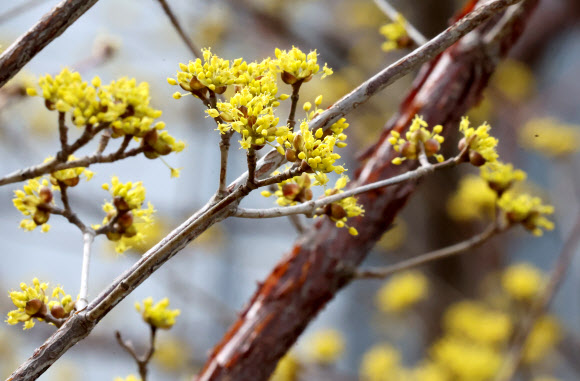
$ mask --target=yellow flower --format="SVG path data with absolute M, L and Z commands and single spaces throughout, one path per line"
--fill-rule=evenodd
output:
M 464 337 L 481 344 L 490 345 L 496 345 L 504 343 L 509 340 L 513 327 L 510 317 L 506 314 L 502 312 L 492 310 L 481 303 L 470 301 L 463 301 L 454 304 L 446 310 L 444 317 L 444 325 L 448 332 L 454 335 Z
M 113 380 L 115 381 L 140 381 L 142 380 L 138 377 L 134 375 L 130 375 L 125 378 L 117 377 Z
M 19 284 L 21 291 L 11 291 L 9 294 L 13 304 L 18 308 L 8 313 L 6 322 L 11 325 L 15 325 L 21 322 L 25 323 L 23 329 L 28 329 L 33 327 L 35 323 L 34 319 L 42 321 L 46 318 L 49 313 L 55 318 L 60 319 L 68 317 L 74 308 L 74 303 L 71 296 L 66 294 L 61 287 L 55 287 L 52 293 L 52 297 L 47 296 L 48 283 L 40 282 L 38 278 L 34 278 L 31 285 L 24 283 Z
M 447 211 L 452 218 L 458 221 L 463 221 L 476 219 L 489 218 L 493 216 L 495 206 L 497 198 L 497 194 L 490 188 L 485 180 L 478 176 L 472 175 L 467 175 L 461 179 L 457 190 L 450 198 L 447 203 Z
M 428 284 L 427 278 L 421 273 L 417 271 L 407 271 L 396 274 L 380 288 L 376 296 L 376 303 L 380 311 L 388 313 L 391 312 L 401 312 L 408 309 L 426 297 Z
M 180 310 L 169 310 L 168 307 L 170 302 L 168 298 L 163 299 L 154 305 L 151 296 L 143 301 L 143 307 L 138 303 L 134 304 L 137 311 L 142 313 L 143 320 L 152 326 L 159 329 L 170 329 L 175 323 L 176 317 L 180 314 Z
M 359 373 L 362 381 L 389 381 L 395 379 L 395 375 L 400 371 L 400 363 L 401 355 L 397 350 L 387 343 L 382 343 L 384 344 L 375 345 L 364 354 L 361 362 Z
M 464 135 L 459 144 L 459 149 L 462 150 L 467 146 L 467 153 L 469 161 L 476 166 L 480 166 L 488 162 L 495 162 L 498 156 L 496 149 L 498 141 L 489 135 L 490 126 L 485 123 L 476 128 L 470 127 L 469 119 L 467 117 L 463 117 L 460 123 L 459 129 Z
M 556 345 L 560 341 L 561 335 L 561 330 L 559 322 L 555 317 L 548 315 L 544 315 L 537 320 L 524 347 L 523 361 L 528 364 L 537 362 L 543 359 Z
M 523 170 L 514 170 L 512 164 L 505 164 L 499 161 L 494 162 L 490 162 L 480 168 L 480 174 L 483 179 L 487 181 L 488 186 L 500 195 L 512 186 L 516 182 L 525 180 L 527 175 Z
M 406 21 L 404 17 L 398 12 L 396 19 L 391 22 L 384 25 L 378 31 L 385 37 L 387 41 L 383 43 L 381 47 L 383 51 L 387 52 L 393 50 L 406 47 L 410 45 L 411 41 L 407 35 L 406 26 Z
M 505 270 L 502 275 L 501 281 L 503 289 L 507 292 L 509 296 L 516 300 L 523 301 L 530 301 L 539 294 L 539 293 L 543 288 L 545 280 L 543 275 L 539 269 L 528 263 L 521 263 L 512 265 Z
M 555 224 L 549 220 L 543 215 L 548 215 L 554 212 L 553 206 L 549 205 L 543 205 L 542 200 L 538 197 L 533 197 L 527 194 L 518 194 L 510 191 L 503 194 L 498 203 L 498 207 L 504 211 L 509 222 L 512 223 L 521 223 L 527 230 L 531 231 L 533 235 L 540 236 L 543 234 L 542 228 L 546 230 L 553 230 Z
M 433 127 L 432 132 L 427 129 L 428 125 L 420 116 L 416 115 L 403 139 L 398 131 L 391 131 L 391 136 L 388 141 L 393 147 L 395 151 L 399 152 L 402 155 L 392 160 L 393 164 L 400 164 L 407 159 L 417 159 L 423 148 L 427 157 L 434 156 L 441 163 L 444 159 L 442 155 L 438 153 L 444 140 L 440 134 L 444 128 L 440 125 Z
M 219 94 L 224 93 L 228 85 L 233 85 L 235 80 L 234 71 L 234 67 L 242 63 L 242 58 L 235 60 L 230 66 L 230 61 L 213 54 L 209 48 L 202 49 L 203 59 L 198 58 L 194 61 L 191 61 L 187 64 L 179 64 L 180 70 L 176 75 L 177 80 L 169 77 L 168 83 L 172 85 L 178 85 L 186 91 L 194 93 L 205 90 L 207 88 Z
M 142 208 L 145 198 L 146 191 L 141 182 L 134 183 L 130 182 L 123 184 L 115 175 L 112 179 L 111 185 L 107 184 L 103 184 L 103 189 L 110 191 L 114 198 L 112 203 L 108 202 L 104 204 L 103 209 L 106 215 L 101 224 L 106 225 L 115 218 L 116 221 L 112 228 L 107 234 L 107 238 L 111 241 L 115 242 L 115 249 L 118 253 L 122 253 L 134 246 L 138 246 L 143 243 L 148 226 L 153 223 L 153 215 L 155 211 L 152 204 L 148 203 L 146 208 Z M 98 229 L 101 225 L 94 225 L 93 228 Z
M 491 80 L 492 85 L 497 88 L 510 100 L 514 102 L 522 101 L 531 94 L 533 93 L 535 85 L 535 80 L 532 72 L 528 66 L 521 62 L 512 59 L 508 59 L 501 62 L 498 66 Z
M 354 227 L 348 227 L 346 223 L 349 218 L 364 215 L 364 210 L 362 206 L 357 203 L 357 199 L 351 196 L 330 204 L 324 208 L 324 212 L 331 220 L 335 222 L 336 226 L 340 228 L 345 227 L 349 228 L 350 235 L 357 235 L 358 233 Z M 334 188 L 325 191 L 325 196 L 329 196 L 337 194 L 343 193 L 342 189 L 347 185 L 349 178 L 343 175 L 336 182 Z
M 314 361 L 314 362 L 325 365 L 334 363 L 342 355 L 345 346 L 344 339 L 341 333 L 332 329 L 327 329 L 318 331 L 312 334 L 308 340 L 307 349 L 310 356 L 308 357 Z
M 49 187 L 49 183 L 47 179 L 36 178 L 30 180 L 23 186 L 23 190 L 18 190 L 14 191 L 14 195 L 13 204 L 23 215 L 27 217 L 20 222 L 20 227 L 25 230 L 32 231 L 38 226 L 42 226 L 42 232 L 47 232 L 51 226 L 47 223 L 50 217 L 50 208 L 54 205 L 53 194 Z
M 456 337 L 450 336 L 446 336 L 435 343 L 431 349 L 431 354 L 435 362 L 439 364 L 451 374 L 451 379 L 458 380 L 481 381 L 491 380 L 497 373 L 502 363 L 503 357 L 499 352 L 488 346 L 478 344 Z
M 160 365 L 165 371 L 176 371 L 183 370 L 187 365 L 191 352 L 186 343 L 176 338 L 170 337 L 162 340 L 158 340 L 155 345 L 155 351 L 153 359 L 157 365 Z
M 300 365 L 295 357 L 291 353 L 287 353 L 278 363 L 274 372 L 271 377 L 269 381 L 297 381 L 300 368 Z
M 317 62 L 317 55 L 316 51 L 312 51 L 307 55 L 297 48 L 293 46 L 291 50 L 287 51 L 276 48 L 275 51 L 276 60 L 274 63 L 282 73 L 282 80 L 286 83 L 291 85 L 301 81 L 309 81 L 312 77 L 320 71 L 320 67 Z M 323 71 L 322 79 L 332 74 L 332 70 L 325 65 Z
M 580 128 L 576 125 L 568 125 L 551 118 L 544 118 L 540 119 L 533 119 L 527 122 L 524 127 L 520 130 L 519 136 L 520 144 L 525 147 L 536 150 L 545 155 L 551 157 L 563 156 L 577 152 L 580 148 Z
M 77 167 L 73 168 L 65 169 L 57 171 L 50 174 L 50 180 L 55 189 L 58 189 L 58 181 L 62 182 L 66 185 L 70 187 L 76 186 L 79 182 L 81 176 L 84 176 L 87 181 L 91 180 L 95 173 L 89 170 L 84 167 Z M 77 158 L 73 155 L 69 155 L 67 162 L 77 160 Z M 53 160 L 53 156 L 50 156 L 44 160 L 45 163 Z

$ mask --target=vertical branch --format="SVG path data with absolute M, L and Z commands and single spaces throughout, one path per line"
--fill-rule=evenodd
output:
M 77 303 L 77 309 L 78 311 L 82 310 L 87 307 L 88 303 L 88 291 L 89 275 L 90 261 L 92 245 L 95 236 L 94 232 L 86 230 L 83 234 L 83 257 L 81 275 L 81 282 L 79 294 L 79 299 Z
M 194 57 L 198 58 L 202 57 L 201 51 L 186 34 L 180 24 L 170 7 L 166 0 L 158 0 L 163 9 L 165 13 L 169 18 L 173 26 L 183 41 L 187 46 Z
M 248 174 L 248 178 L 247 183 L 252 184 L 254 184 L 256 180 L 255 176 L 257 159 L 255 150 L 252 146 L 248 149 L 247 156 Z
M 287 124 L 292 132 L 294 128 L 296 123 L 295 118 L 295 116 L 297 105 L 299 98 L 299 92 L 302 81 L 299 81 L 292 85 L 291 103 L 291 107 L 288 118 Z
M 57 160 L 62 161 L 67 161 L 68 157 L 68 152 L 69 148 L 68 143 L 68 129 L 65 123 L 65 118 L 66 114 L 63 112 L 59 112 L 58 117 L 59 138 L 60 142 L 61 148 L 57 156 Z

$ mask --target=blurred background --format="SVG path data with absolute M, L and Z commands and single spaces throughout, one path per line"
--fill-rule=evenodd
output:
M 489 122 L 498 141 L 501 158 L 528 173 L 526 187 L 555 207 L 555 229 L 538 239 L 519 227 L 458 258 L 441 261 L 388 281 L 362 280 L 351 284 L 324 310 L 299 341 L 275 376 L 279 380 L 493 380 L 485 369 L 494 369 L 530 302 L 515 291 L 540 289 L 578 215 L 577 189 L 580 139 L 580 4 L 575 0 L 543 0 L 509 59 L 500 65 L 481 104 L 469 114 L 473 123 Z M 92 165 L 96 177 L 70 190 L 72 208 L 87 221 L 100 224 L 104 216 L 100 206 L 109 195 L 100 188 L 114 174 L 124 181 L 142 181 L 157 212 L 157 222 L 146 244 L 120 256 L 103 237 L 97 238 L 91 272 L 89 297 L 94 297 L 139 256 L 206 202 L 217 188 L 219 165 L 219 136 L 212 121 L 206 118 L 202 104 L 191 97 L 175 100 L 166 79 L 192 58 L 156 0 L 101 0 L 70 28 L 33 59 L 18 76 L 0 90 L 0 176 L 41 162 L 58 150 L 57 114 L 47 110 L 41 99 L 28 97 L 22 91 L 35 83 L 37 77 L 69 67 L 79 71 L 86 81 L 99 74 L 104 83 L 125 76 L 150 83 L 153 107 L 162 109 L 168 132 L 187 143 L 185 151 L 165 158 L 171 167 L 183 169 L 176 180 L 162 163 L 139 156 L 111 165 Z M 288 220 L 229 220 L 210 229 L 157 272 L 108 315 L 87 339 L 78 344 L 39 379 L 44 380 L 109 380 L 137 373 L 136 365 L 114 340 L 115 329 L 141 349 L 147 342 L 148 330 L 133 305 L 151 295 L 156 301 L 167 296 L 182 312 L 172 330 L 160 332 L 150 379 L 189 379 L 203 364 L 209 350 L 218 341 L 256 288 L 298 236 Z M 375 73 L 404 55 L 409 50 L 381 51 L 385 38 L 378 30 L 389 21 L 372 0 L 197 0 L 170 0 L 170 4 L 192 40 L 223 58 L 257 60 L 274 55 L 274 48 L 288 49 L 295 45 L 305 51 L 317 49 L 320 63 L 327 62 L 335 74 L 324 80 L 317 78 L 301 87 L 300 104 L 322 94 L 324 109 Z M 469 238 L 486 227 L 486 191 L 461 179 L 479 172 L 467 166 L 427 178 L 391 230 L 368 257 L 367 265 L 385 265 Z M 35 277 L 78 294 L 83 240 L 76 227 L 53 215 L 49 234 L 19 230 L 21 215 L 12 205 L 13 192 L 21 183 L 0 187 L 0 290 L 12 290 Z M 520 376 L 522 380 L 576 380 L 580 373 L 580 260 L 575 260 L 549 311 L 535 330 L 535 346 L 529 344 Z M 376 139 L 386 121 L 393 115 L 415 76 L 409 74 L 348 116 L 349 144 L 342 155 L 351 171 L 357 167 L 355 157 Z M 54 327 L 39 323 L 30 332 L 4 324 L 0 326 L 0 376 L 6 377 L 54 331 Z M 0 6 L 0 45 L 6 48 L 58 2 L 53 0 L 3 0 Z M 429 39 L 443 30 L 463 1 L 444 0 L 400 1 L 391 3 Z M 245 159 L 234 138 L 230 155 L 229 182 L 245 170 Z M 245 207 L 270 207 L 273 201 L 256 194 L 243 201 Z M 8 296 L 0 299 L 2 315 L 14 308 Z M 533 135 L 551 141 L 535 150 Z M 292 91 L 279 85 L 280 94 Z M 95 143 L 82 152 L 93 152 Z M 300 107 L 298 118 L 306 117 Z

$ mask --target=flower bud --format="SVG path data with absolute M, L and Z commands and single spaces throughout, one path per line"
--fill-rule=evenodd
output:
M 197 79 L 197 77 L 193 76 L 189 83 L 190 88 L 190 92 L 192 90 L 197 90 L 204 89 L 206 86 Z
M 219 86 L 215 88 L 214 92 L 217 94 L 222 94 L 227 90 L 227 86 Z
M 342 206 L 334 203 L 330 205 L 330 215 L 333 219 L 340 220 L 347 216 L 346 212 Z
M 284 196 L 285 197 L 289 198 L 293 198 L 300 193 L 300 189 L 301 190 L 299 185 L 295 183 L 287 183 L 283 185 L 282 186 L 282 192 Z
M 118 222 L 122 228 L 127 228 L 132 225 L 134 220 L 133 215 L 129 210 L 128 212 L 124 213 L 119 216 Z
M 431 138 L 431 139 L 426 140 L 424 144 L 425 152 L 427 156 L 431 156 L 435 154 L 439 151 L 440 147 L 440 143 L 436 140 Z
M 138 232 L 137 233 L 137 229 L 134 225 L 130 225 L 132 226 L 127 227 L 123 235 L 128 238 L 134 237 Z
M 292 85 L 296 83 L 299 80 L 295 76 L 290 73 L 283 71 L 281 75 L 281 78 L 284 83 Z
M 65 317 L 65 312 L 64 308 L 60 305 L 56 305 L 52 307 L 50 312 L 53 317 L 57 319 L 61 319 Z
M 402 145 L 401 150 L 401 155 L 408 158 L 415 158 L 416 156 L 417 149 L 415 144 L 411 142 L 407 141 Z
M 302 136 L 303 135 L 296 135 L 293 140 L 293 145 L 296 151 L 301 152 L 304 144 L 304 140 Z
M 295 151 L 287 148 L 285 151 L 285 158 L 290 162 L 294 162 L 297 160 L 297 156 Z
M 479 152 L 475 151 L 470 151 L 469 154 L 469 160 L 471 164 L 477 167 L 479 167 L 485 164 L 486 160 Z
M 119 196 L 117 196 L 113 199 L 113 203 L 116 208 L 119 212 L 122 212 L 130 210 L 130 208 L 128 204 L 124 198 Z
M 26 314 L 27 314 L 31 316 L 35 315 L 38 313 L 43 314 L 43 315 L 46 314 L 46 307 L 43 301 L 42 301 L 38 299 L 32 299 L 26 302 L 25 310 Z M 44 306 L 44 314 L 42 313 L 43 308 Z
M 118 232 L 112 231 L 110 231 L 106 233 L 107 237 L 110 241 L 117 241 L 121 239 L 122 238 L 122 234 Z
M 49 187 L 44 186 L 40 188 L 39 193 L 39 197 L 41 201 L 42 202 L 47 204 L 51 202 L 53 198 L 53 196 L 52 192 Z
M 73 187 L 77 185 L 80 181 L 80 177 L 78 176 L 75 177 L 63 180 L 62 182 L 66 185 L 70 187 Z
M 38 225 L 42 225 L 49 221 L 50 215 L 51 214 L 47 211 L 41 209 L 37 209 L 34 214 L 32 220 Z

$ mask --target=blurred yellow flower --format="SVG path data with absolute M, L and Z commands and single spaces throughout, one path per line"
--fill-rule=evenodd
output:
M 521 301 L 529 301 L 538 295 L 544 285 L 544 277 L 540 270 L 529 263 L 519 263 L 509 267 L 503 272 L 501 280 L 502 286 L 503 288 L 511 298 Z
M 153 359 L 157 365 L 167 371 L 177 371 L 182 370 L 186 367 L 191 351 L 186 343 L 174 337 L 169 337 L 162 340 L 157 340 L 155 346 L 155 351 Z
M 276 368 L 274 372 L 270 378 L 270 381 L 297 381 L 298 377 L 299 369 L 299 362 L 291 353 L 287 353 L 278 363 Z
M 385 312 L 401 312 L 411 307 L 426 297 L 428 285 L 428 280 L 423 274 L 417 271 L 407 271 L 395 275 L 380 288 L 376 296 L 376 304 L 380 311 Z
M 509 100 L 516 102 L 521 101 L 532 94 L 535 88 L 535 80 L 532 72 L 528 66 L 521 62 L 511 59 L 507 59 L 498 66 L 491 80 L 491 85 L 499 89 Z
M 363 355 L 359 372 L 362 381 L 388 381 L 393 380 L 395 374 L 399 372 L 400 368 L 400 363 L 401 357 L 399 352 L 392 346 L 386 343 L 382 343 L 374 346 Z
M 500 311 L 492 310 L 480 302 L 470 301 L 464 301 L 453 304 L 449 307 L 445 313 L 444 318 L 444 325 L 448 333 L 455 335 L 464 337 L 479 343 L 487 345 L 495 345 L 507 342 L 512 334 L 512 323 L 510 317 L 506 314 Z
M 478 176 L 472 175 L 467 175 L 460 180 L 457 191 L 450 197 L 447 203 L 447 209 L 448 213 L 454 220 L 463 221 L 478 219 L 489 218 L 493 216 L 497 195 L 488 185 L 484 179 Z
M 580 126 L 564 124 L 557 120 L 550 118 L 540 118 L 529 120 L 520 131 L 519 136 L 520 144 L 524 147 L 536 150 L 545 155 L 550 157 L 561 156 L 577 152 L 580 148 Z
M 307 341 L 307 351 L 311 360 L 317 363 L 326 365 L 331 364 L 337 361 L 344 351 L 345 343 L 343 336 L 339 331 L 332 329 L 327 329 L 314 332 Z
M 534 363 L 543 359 L 554 347 L 559 341 L 561 337 L 561 330 L 559 322 L 555 317 L 548 315 L 544 315 L 537 320 L 529 336 L 524 349 L 523 360 L 527 363 Z
M 169 310 L 169 299 L 165 298 L 153 305 L 153 299 L 150 297 L 143 301 L 143 306 L 139 303 L 134 304 L 137 311 L 142 313 L 143 320 L 147 323 L 156 328 L 163 329 L 170 329 L 175 323 L 176 317 L 180 314 L 180 310 Z

